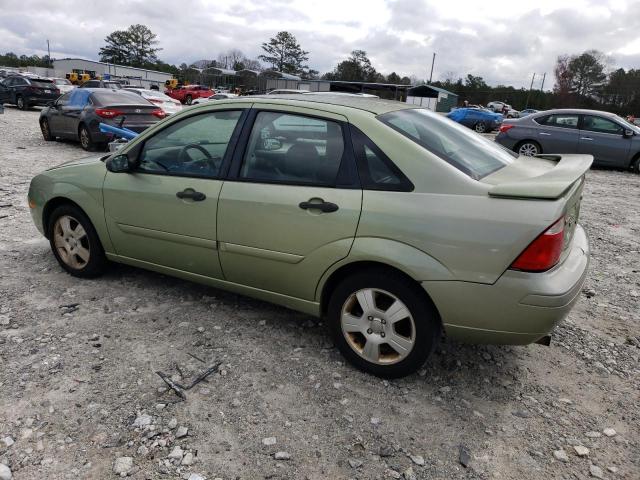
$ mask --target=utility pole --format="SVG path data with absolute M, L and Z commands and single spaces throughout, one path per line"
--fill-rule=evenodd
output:
M 542 93 L 543 91 L 546 75 L 546 71 L 543 75 L 543 77 L 540 90 L 541 90 Z
M 47 38 L 47 42 L 48 58 L 48 68 L 52 66 L 50 51 L 50 44 L 48 39 Z
M 431 69 L 429 80 L 429 84 L 430 83 L 432 82 L 432 78 L 434 66 L 436 54 L 435 52 L 433 53 Z
M 529 91 L 527 97 L 525 109 L 529 107 L 529 101 L 533 85 L 536 73 L 533 73 Z

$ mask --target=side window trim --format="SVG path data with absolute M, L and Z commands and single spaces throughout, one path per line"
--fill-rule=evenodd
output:
M 230 181 L 253 183 L 265 183 L 294 186 L 303 186 L 333 188 L 356 189 L 360 187 L 352 144 L 347 123 L 339 120 L 306 113 L 295 112 L 265 108 L 251 108 L 234 149 L 233 157 L 225 177 Z M 268 181 L 241 178 L 240 173 L 249 144 L 249 140 L 258 115 L 263 112 L 295 115 L 338 123 L 341 128 L 344 146 L 342 161 L 338 171 L 335 185 L 329 186 L 305 183 Z
M 351 133 L 351 139 L 361 185 L 364 190 L 388 191 L 409 192 L 414 190 L 414 185 L 385 153 L 365 134 L 359 129 L 353 125 L 349 125 Z M 366 155 L 365 150 L 365 146 L 369 148 L 385 165 L 390 171 L 400 179 L 400 185 L 391 185 L 378 184 L 369 178 Z
M 230 164 L 233 153 L 237 145 L 241 130 L 243 129 L 248 115 L 251 109 L 249 108 L 234 108 L 230 106 L 230 108 L 200 112 L 180 118 L 177 122 L 173 122 L 154 133 L 154 135 L 133 147 L 128 153 L 135 153 L 135 166 L 132 172 L 136 174 L 155 175 L 176 177 L 197 178 L 216 180 L 224 180 Z M 240 116 L 229 140 L 218 175 L 214 176 L 210 175 L 200 175 L 189 173 L 155 171 L 139 170 L 140 158 L 148 140 L 163 131 L 181 121 L 198 116 L 213 113 L 223 112 L 226 111 L 241 111 Z

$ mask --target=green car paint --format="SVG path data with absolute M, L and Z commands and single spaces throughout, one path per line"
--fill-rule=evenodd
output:
M 29 192 L 34 223 L 43 234 L 47 232 L 42 220 L 56 203 L 68 199 L 82 208 L 93 223 L 109 259 L 265 300 L 317 316 L 322 315 L 326 300 L 323 289 L 352 266 L 373 263 L 386 265 L 405 273 L 424 289 L 436 306 L 447 335 L 471 342 L 524 344 L 538 340 L 568 313 L 577 297 L 588 268 L 589 246 L 582 227 L 572 225 L 571 240 L 564 248 L 561 264 L 544 273 L 528 273 L 508 270 L 513 260 L 545 229 L 568 212 L 578 211 L 584 174 L 593 160 L 588 156 L 518 159 L 482 179 L 475 179 L 380 121 L 378 115 L 416 107 L 398 102 L 346 97 L 295 97 L 229 99 L 191 107 L 153 126 L 117 153 L 132 154 L 157 132 L 193 115 L 228 109 L 281 111 L 342 122 L 354 126 L 374 142 L 413 184 L 411 192 L 260 183 L 223 178 L 218 179 L 109 172 L 99 158 L 73 162 L 44 172 L 33 179 Z M 338 204 L 340 210 L 330 213 L 298 209 L 298 203 L 321 200 Z M 206 200 L 199 202 L 176 198 L 176 193 L 187 189 L 205 193 Z

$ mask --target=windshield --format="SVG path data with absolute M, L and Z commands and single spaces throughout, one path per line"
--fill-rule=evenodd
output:
M 474 179 L 478 180 L 498 170 L 511 163 L 517 156 L 495 143 L 449 119 L 425 109 L 407 109 L 379 115 L 378 119 L 387 125 L 424 148 L 438 156 Z
M 637 125 L 632 123 L 621 117 L 617 115 L 614 115 L 614 117 L 617 121 L 623 125 L 623 127 L 637 132 L 640 132 L 640 130 Z

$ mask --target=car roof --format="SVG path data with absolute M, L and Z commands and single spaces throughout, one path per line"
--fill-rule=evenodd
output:
M 418 108 L 418 106 L 397 101 L 379 99 L 368 97 L 337 95 L 303 95 L 297 94 L 289 95 L 283 94 L 281 95 L 266 95 L 234 98 L 229 100 L 230 102 L 237 101 L 246 101 L 249 99 L 257 103 L 287 105 L 312 108 L 316 109 L 321 108 L 327 111 L 338 113 L 345 108 L 356 109 L 370 112 L 377 115 L 393 111 Z
M 596 110 L 584 109 L 552 109 L 539 113 L 544 113 L 545 115 L 556 114 L 574 114 L 581 115 L 579 114 L 594 115 L 607 116 L 612 117 L 617 116 L 610 112 Z

